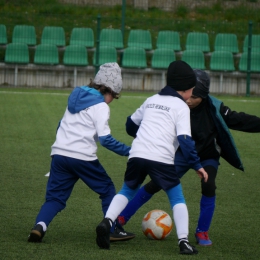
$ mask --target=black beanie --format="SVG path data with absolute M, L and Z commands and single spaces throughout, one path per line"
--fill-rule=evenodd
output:
M 195 87 L 196 83 L 196 77 L 193 70 L 186 62 L 179 60 L 171 63 L 170 64 L 167 71 L 167 86 L 171 87 L 177 91 L 184 91 L 189 89 Z
M 208 96 L 209 92 L 210 83 L 210 79 L 207 73 L 204 71 L 196 69 L 194 69 L 194 72 L 197 78 L 197 82 L 195 87 L 193 90 L 192 94 L 195 96 L 200 97 L 204 99 Z

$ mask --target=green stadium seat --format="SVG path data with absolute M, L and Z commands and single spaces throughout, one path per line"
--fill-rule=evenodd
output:
M 70 45 L 82 45 L 88 48 L 93 48 L 94 46 L 94 34 L 92 28 L 73 28 L 71 33 L 70 40 L 69 46 Z
M 88 55 L 86 47 L 82 45 L 68 45 L 70 46 L 66 46 L 66 47 L 63 58 L 63 64 L 69 66 L 87 66 L 88 64 Z
M 55 65 L 59 64 L 59 54 L 57 46 L 53 44 L 40 44 L 36 46 L 36 49 L 34 57 L 34 62 L 35 64 L 46 65 Z
M 128 47 L 137 47 L 142 48 L 146 50 L 151 50 L 152 48 L 152 44 L 151 35 L 150 31 L 146 30 L 138 29 L 131 29 L 128 38 Z
M 233 53 L 226 51 L 214 51 L 213 53 L 212 51 L 210 62 L 210 69 L 216 71 L 233 71 L 235 70 L 234 63 Z
M 8 43 L 6 47 L 5 58 L 5 62 L 7 63 L 24 64 L 28 64 L 29 62 L 29 54 L 28 45 L 24 43 Z
M 7 40 L 7 35 L 6 26 L 4 24 L 0 24 L 0 45 L 6 45 L 8 41 Z
M 99 46 L 99 60 L 97 64 L 96 61 L 96 56 L 97 48 L 95 51 L 93 57 L 93 63 L 95 66 L 99 66 L 105 63 L 110 62 L 117 62 L 117 52 L 115 47 L 109 46 Z
M 189 32 L 187 36 L 186 45 L 186 49 L 189 50 L 199 50 L 203 52 L 210 52 L 209 37 L 207 33 L 193 32 Z
M 251 52 L 260 52 L 260 33 L 259 35 L 255 34 L 253 34 L 252 37 L 252 45 Z M 248 52 L 248 35 L 247 35 L 244 40 L 243 45 L 243 53 L 246 52 Z
M 253 72 L 260 72 L 260 53 L 256 52 L 257 53 L 251 53 L 251 58 L 250 71 Z M 247 52 L 243 53 L 242 54 L 239 61 L 239 70 L 243 72 L 246 72 L 247 70 L 247 60 L 248 56 Z
M 122 49 L 124 48 L 123 39 L 122 33 L 120 29 L 102 29 L 100 35 L 100 46 L 111 46 L 117 49 Z
M 68 45 L 70 46 L 66 46 L 66 47 L 63 58 L 63 64 L 66 66 L 74 66 L 74 86 L 77 86 L 77 67 L 80 66 L 87 66 L 88 64 L 88 55 L 86 47 L 83 45 Z
M 180 37 L 178 32 L 172 31 L 159 31 L 157 40 L 156 45 L 157 48 L 161 48 L 172 49 L 175 51 L 181 51 L 180 41 Z
M 182 52 L 182 57 L 181 59 L 186 62 L 194 69 L 205 69 L 205 60 L 204 53 L 202 51 L 198 50 L 186 50 Z
M 15 43 L 24 43 L 28 45 L 36 45 L 36 34 L 35 27 L 30 25 L 16 25 L 13 30 L 12 37 L 12 42 Z
M 23 64 L 28 64 L 29 62 L 29 52 L 28 45 L 24 43 L 10 43 L 6 45 L 5 59 L 5 63 L 8 63 L 15 64 L 14 83 L 15 86 L 17 86 L 18 78 L 18 65 Z
M 175 54 L 173 49 L 170 49 L 160 48 L 154 50 L 151 63 L 151 67 L 155 69 L 167 69 L 170 63 L 176 60 Z
M 236 34 L 226 33 L 220 33 L 216 35 L 214 46 L 214 50 L 217 51 L 229 51 L 235 54 L 239 52 L 238 45 L 238 41 L 237 36 Z
M 128 48 L 124 49 L 122 60 L 122 67 L 135 68 L 147 68 L 146 53 L 144 48 L 136 47 L 126 47 Z
M 57 46 L 58 47 L 62 47 L 66 45 L 65 36 L 65 32 L 63 28 L 61 27 L 49 26 L 45 26 L 42 33 L 41 40 L 41 44 L 53 44 Z

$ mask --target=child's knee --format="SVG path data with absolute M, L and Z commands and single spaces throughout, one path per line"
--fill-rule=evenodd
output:
M 121 189 L 118 193 L 119 194 L 121 194 L 125 196 L 129 201 L 132 200 L 132 199 L 135 195 L 139 189 L 140 187 L 140 185 L 135 189 L 134 190 L 130 188 L 124 183 L 122 188 Z
M 171 206 L 172 209 L 176 204 L 182 203 L 186 204 L 184 196 L 182 191 L 182 187 L 181 184 L 178 185 L 166 191 L 166 193 L 169 199 Z

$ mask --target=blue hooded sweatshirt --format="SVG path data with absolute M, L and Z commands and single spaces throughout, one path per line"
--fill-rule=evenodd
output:
M 75 87 L 68 99 L 68 109 L 70 113 L 74 114 L 80 112 L 80 111 L 97 104 L 103 102 L 105 102 L 104 96 L 97 90 L 93 88 L 91 88 L 87 86 L 84 86 L 80 87 Z M 99 136 L 99 141 L 102 146 L 120 155 L 124 156 L 128 156 L 129 154 L 130 147 L 129 147 L 113 138 L 111 134 L 110 134 L 106 136 Z

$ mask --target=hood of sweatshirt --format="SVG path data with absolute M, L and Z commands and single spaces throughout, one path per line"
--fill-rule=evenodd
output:
M 182 100 L 185 102 L 181 95 L 174 89 L 173 88 L 169 86 L 164 86 L 166 87 L 162 88 L 158 94 L 161 95 L 167 95 L 180 98 Z
M 87 86 L 83 86 L 81 87 L 75 87 L 74 89 L 68 98 L 68 109 L 70 113 L 74 114 L 80 112 L 80 111 L 97 104 L 103 102 L 105 102 L 103 95 L 97 90 L 93 88 L 91 88 Z

